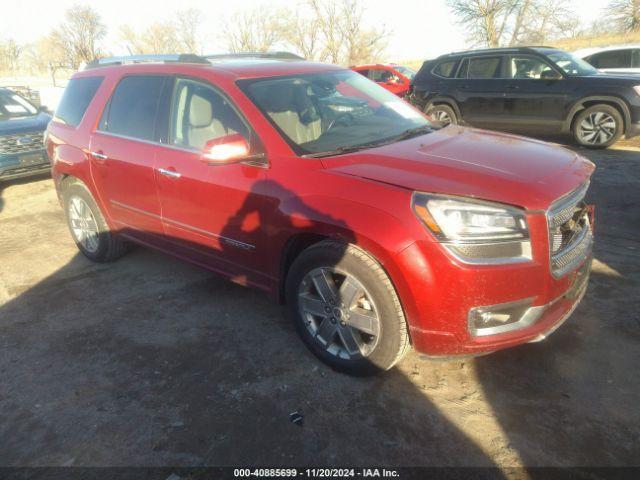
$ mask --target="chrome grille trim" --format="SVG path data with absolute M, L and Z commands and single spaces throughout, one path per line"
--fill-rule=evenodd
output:
M 588 257 L 593 242 L 593 238 L 590 227 L 588 223 L 582 230 L 574 241 L 568 245 L 556 254 L 551 256 L 551 269 L 554 276 L 559 278 L 581 265 L 584 260 Z
M 17 154 L 36 151 L 44 148 L 43 144 L 44 132 L 42 131 L 35 132 L 30 132 L 8 135 L 0 136 L 0 154 L 8 155 Z M 28 139 L 25 144 L 21 143 L 21 139 Z
M 555 201 L 551 206 L 547 214 L 550 227 L 557 227 L 567 222 L 573 216 L 573 212 L 577 204 L 579 204 L 584 198 L 589 187 L 590 182 L 588 180 L 575 190 Z
M 588 180 L 579 187 L 552 204 L 547 212 L 547 217 L 549 240 L 550 268 L 553 276 L 559 278 L 576 268 L 587 258 L 590 253 L 593 241 L 593 237 L 587 212 L 581 207 L 589 186 Z

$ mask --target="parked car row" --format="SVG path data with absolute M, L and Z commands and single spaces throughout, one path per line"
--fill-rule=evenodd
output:
M 0 88 L 0 181 L 28 176 L 48 171 L 50 164 L 45 152 L 43 143 L 45 131 L 50 120 L 51 116 L 40 108 L 36 107 L 15 91 L 7 88 Z
M 335 66 L 277 57 L 205 58 L 191 55 L 113 58 L 97 61 L 72 77 L 49 128 L 45 147 L 53 163 L 53 177 L 72 237 L 83 255 L 96 262 L 113 261 L 126 253 L 128 242 L 149 246 L 209 269 L 238 283 L 267 291 L 286 306 L 301 338 L 315 355 L 338 370 L 361 375 L 389 369 L 412 347 L 428 356 L 475 355 L 545 338 L 565 321 L 585 293 L 591 262 L 593 211 L 584 201 L 594 165 L 576 153 L 535 140 L 434 122 L 397 96 L 353 71 Z M 520 64 L 493 52 L 495 58 L 481 68 L 465 54 L 437 61 L 433 68 L 445 78 L 456 78 L 464 61 L 468 72 L 489 72 Z M 559 82 L 561 67 L 552 67 L 553 75 L 539 74 Z
M 550 47 L 506 48 L 469 51 L 449 54 L 425 63 L 413 79 L 407 100 L 443 124 L 459 124 L 500 130 L 531 133 L 570 134 L 578 144 L 591 148 L 603 148 L 612 145 L 624 135 L 629 138 L 640 134 L 640 76 L 603 74 L 583 60 L 569 53 Z

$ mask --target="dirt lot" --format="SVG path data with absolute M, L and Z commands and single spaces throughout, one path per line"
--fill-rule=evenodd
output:
M 0 465 L 167 465 L 310 464 L 508 466 L 640 465 L 640 385 L 638 373 L 640 356 L 640 148 L 627 143 L 607 152 L 582 152 L 598 164 L 590 196 L 597 205 L 596 260 L 588 295 L 570 320 L 546 341 L 467 361 L 424 361 L 411 352 L 397 369 L 377 378 L 355 379 L 332 372 L 308 353 L 279 308 L 263 294 L 231 284 L 199 269 L 141 248 L 111 265 L 94 265 L 78 254 L 65 227 L 50 179 L 25 180 L 0 187 Z M 288 414 L 297 410 L 305 414 L 302 428 L 290 423 Z

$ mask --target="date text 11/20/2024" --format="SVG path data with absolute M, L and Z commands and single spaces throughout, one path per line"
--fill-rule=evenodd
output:
M 241 478 L 245 477 L 264 478 L 282 477 L 331 478 L 354 478 L 358 477 L 369 478 L 395 478 L 399 477 L 398 471 L 393 469 L 379 468 L 363 468 L 357 469 L 349 468 L 345 469 L 335 468 L 309 468 L 305 469 L 285 468 L 281 469 L 277 468 L 260 468 L 256 469 L 234 469 L 234 477 Z

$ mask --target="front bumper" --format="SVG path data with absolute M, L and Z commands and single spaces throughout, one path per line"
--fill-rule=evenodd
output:
M 545 215 L 537 214 L 528 218 L 532 235 L 533 261 L 504 265 L 474 265 L 464 264 L 451 257 L 437 242 L 417 242 L 407 248 L 395 258 L 403 280 L 396 285 L 408 319 L 412 344 L 418 352 L 431 357 L 466 355 L 477 355 L 546 338 L 568 318 L 581 300 L 587 287 L 591 263 L 591 244 L 581 260 L 573 265 L 573 269 L 559 277 L 552 275 L 549 259 L 549 244 Z M 526 300 L 536 312 L 535 320 L 529 322 L 525 321 L 515 329 L 504 329 L 488 335 L 477 335 L 469 325 L 469 311 L 486 305 L 495 306 Z
M 28 177 L 34 175 L 50 172 L 51 168 L 45 149 L 39 149 L 32 151 L 18 154 L 4 155 L 0 154 L 0 181 Z

